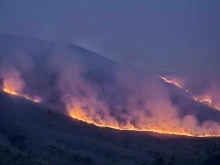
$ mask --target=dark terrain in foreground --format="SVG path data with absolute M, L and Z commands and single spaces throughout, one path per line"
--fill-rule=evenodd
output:
M 209 164 L 212 160 L 211 158 L 215 159 L 215 155 L 220 155 L 220 138 L 198 138 L 168 135 L 145 132 L 135 132 L 114 130 L 107 128 L 100 128 L 74 120 L 67 116 L 56 113 L 42 106 L 23 99 L 16 96 L 13 96 L 0 92 L 0 160 L 2 165 L 30 165 L 38 164 L 62 165 L 87 164 L 108 165 L 131 165 L 176 164 L 189 165 L 202 164 L 208 159 Z

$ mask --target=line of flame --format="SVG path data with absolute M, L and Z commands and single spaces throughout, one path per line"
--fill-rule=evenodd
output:
M 198 97 L 194 96 L 192 96 L 192 99 L 203 104 L 215 109 L 219 111 L 220 111 L 220 107 L 217 106 L 213 104 L 213 102 L 211 98 L 207 96 L 205 97 L 202 98 L 204 99 L 199 99 Z M 158 77 L 160 78 L 165 82 L 176 86 L 182 89 L 183 89 L 183 86 L 179 83 L 173 80 L 169 80 L 168 78 L 161 76 Z M 189 91 L 188 89 L 184 89 L 186 90 L 184 91 L 188 93 Z
M 220 133 L 214 134 L 212 134 L 208 132 L 194 134 L 184 130 L 185 129 L 178 129 L 166 128 L 155 127 L 149 128 L 138 128 L 132 125 L 130 125 L 122 126 L 117 123 L 106 123 L 102 121 L 100 122 L 101 121 L 98 122 L 91 118 L 86 115 L 80 108 L 75 108 L 77 109 L 71 109 L 71 111 L 69 111 L 69 115 L 73 118 L 77 120 L 82 121 L 86 123 L 94 125 L 98 127 L 110 128 L 113 129 L 126 131 L 130 131 L 149 132 L 162 134 L 171 135 L 185 136 L 192 137 L 198 137 L 200 138 L 205 137 L 203 138 L 212 137 L 220 137 Z M 167 79 L 166 77 L 159 76 L 164 82 L 175 85 L 177 87 L 185 90 L 185 92 L 189 92 L 188 89 L 184 89 L 182 84 L 181 84 L 176 81 Z M 193 96 L 192 98 L 196 101 L 207 105 L 213 108 L 217 109 L 219 108 L 212 105 L 212 100 L 208 98 L 203 99 L 199 100 L 199 99 Z
M 187 132 L 183 130 L 170 130 L 157 128 L 153 128 L 139 129 L 131 125 L 125 126 L 126 127 L 121 127 L 118 125 L 117 124 L 113 125 L 107 125 L 98 123 L 93 120 L 94 119 L 86 118 L 86 119 L 82 117 L 78 116 L 72 112 L 74 112 L 74 110 L 72 110 L 69 114 L 71 117 L 75 119 L 86 123 L 89 124 L 95 125 L 95 126 L 103 128 L 109 128 L 117 130 L 126 131 L 144 132 L 148 132 L 161 134 L 170 135 L 194 137 L 202 138 L 215 137 L 220 137 L 220 134 L 218 135 L 208 133 L 195 135 Z
M 196 135 L 187 132 L 182 129 L 178 130 L 165 129 L 161 128 L 140 128 L 140 129 L 133 126 L 134 125 L 121 126 L 116 123 L 113 124 L 99 123 L 88 117 L 80 111 L 76 111 L 81 113 L 75 113 L 75 112 L 73 109 L 69 114 L 71 117 L 77 120 L 82 121 L 86 123 L 94 125 L 98 127 L 115 129 L 117 130 L 130 131 L 149 132 L 162 134 L 171 135 L 185 136 L 192 137 L 220 137 L 220 133 L 219 135 L 213 135 L 209 133 L 200 134 Z M 30 97 L 26 95 L 23 95 L 19 94 L 13 90 L 5 88 L 2 89 L 2 90 L 7 93 L 21 97 L 22 97 L 37 103 L 40 101 L 36 99 L 33 99 Z M 179 88 L 183 89 L 183 86 L 177 82 L 173 81 L 161 76 L 159 76 L 164 82 L 175 85 L 176 86 Z M 208 99 L 199 100 L 198 98 L 194 97 L 192 97 L 194 100 L 205 104 L 211 106 L 212 102 L 212 100 Z M 187 91 L 189 90 L 185 89 L 186 92 L 189 92 Z M 216 107 L 213 108 L 217 109 Z
M 2 90 L 7 93 L 13 95 L 25 98 L 26 99 L 32 101 L 36 103 L 37 103 L 41 102 L 37 99 L 35 97 L 34 99 L 26 95 L 23 95 L 19 94 L 13 90 L 12 89 L 4 88 Z

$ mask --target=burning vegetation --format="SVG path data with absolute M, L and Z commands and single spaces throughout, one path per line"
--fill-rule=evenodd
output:
M 36 103 L 40 103 L 40 101 L 41 103 L 40 98 L 32 98 L 27 95 L 20 94 L 15 92 L 13 89 L 14 88 L 5 88 L 5 86 L 2 90 L 7 93 L 13 95 L 25 98 L 26 99 L 32 101 Z
M 96 92 L 90 88 L 89 89 L 83 88 L 78 90 L 86 90 L 87 96 L 89 97 L 83 98 L 78 98 L 73 95 L 71 97 L 71 91 L 75 89 L 75 87 L 71 88 L 67 91 L 64 89 L 64 101 L 67 110 L 70 116 L 75 119 L 83 121 L 87 123 L 95 125 L 101 127 L 107 127 L 119 130 L 142 131 L 154 132 L 159 133 L 168 134 L 189 136 L 200 137 L 220 137 L 220 128 L 219 123 L 211 121 L 207 121 L 202 124 L 198 124 L 198 120 L 193 114 L 181 117 L 179 113 L 179 109 L 172 104 L 169 98 L 166 90 L 163 85 L 156 81 L 148 80 L 144 80 L 141 84 L 137 85 L 140 78 L 134 77 L 127 77 L 123 74 L 119 76 L 119 84 L 123 85 L 123 87 L 130 91 L 126 98 L 126 103 L 121 102 L 122 106 L 110 106 L 104 102 L 99 99 Z M 77 78 L 83 86 L 88 88 L 88 84 L 78 78 Z M 122 77 L 125 81 L 120 81 Z
M 181 80 L 179 80 L 176 78 L 167 78 L 163 76 L 159 76 L 159 78 L 161 78 L 164 82 L 175 85 L 176 86 L 180 88 L 183 88 L 183 86 L 180 81 Z
M 198 95 L 194 96 L 193 94 L 190 94 L 193 100 L 194 100 L 201 103 L 206 105 L 210 107 L 220 111 L 220 106 L 216 100 L 215 98 L 216 98 L 212 91 L 206 91 L 205 93 Z M 161 78 L 164 82 L 174 85 L 179 88 L 183 89 L 188 93 L 189 93 L 191 92 L 187 89 L 184 89 L 183 84 L 182 84 L 180 80 L 176 78 L 170 78 L 162 76 L 159 76 L 159 78 Z
M 92 117 L 87 114 L 83 109 L 77 108 L 71 108 L 73 109 L 69 110 L 69 114 L 72 118 L 100 127 L 105 127 L 120 130 L 139 131 L 146 132 L 150 132 L 166 134 L 175 135 L 185 136 L 196 137 L 218 137 L 220 136 L 219 125 L 216 123 L 210 121 L 210 122 L 205 123 L 201 126 L 198 126 L 196 122 L 196 118 L 192 116 L 186 116 L 183 120 L 179 119 L 177 119 L 167 122 L 169 121 L 160 121 L 162 122 L 155 121 L 158 119 L 150 118 L 142 119 L 142 121 L 135 121 L 138 123 L 134 124 L 129 121 L 123 124 L 116 120 L 111 121 L 107 121 L 99 116 Z
M 25 94 L 23 94 L 23 90 L 25 86 L 25 82 L 21 79 L 20 73 L 17 70 L 13 69 L 9 69 L 9 70 L 2 72 L 1 76 L 3 79 L 3 85 L 2 90 L 7 93 L 13 95 L 25 98 L 26 99 L 32 101 L 36 103 L 39 103 L 41 101 L 40 97 L 33 97 L 33 98 Z
M 87 68 L 89 65 L 80 64 L 80 67 L 75 63 L 76 57 L 71 55 L 66 55 L 62 56 L 55 54 L 59 51 L 63 54 L 63 52 L 57 49 L 53 55 L 48 56 L 45 61 L 46 65 L 41 64 L 34 66 L 34 62 L 29 58 L 24 57 L 19 59 L 27 59 L 25 60 L 18 60 L 20 65 L 13 67 L 9 67 L 4 65 L 1 69 L 2 90 L 10 94 L 19 96 L 38 103 L 41 102 L 41 97 L 44 98 L 44 104 L 48 100 L 52 100 L 55 108 L 58 102 L 62 104 L 64 111 L 61 113 L 68 113 L 72 118 L 101 127 L 107 127 L 119 130 L 144 131 L 168 134 L 201 137 L 213 137 L 220 136 L 220 126 L 218 122 L 210 121 L 206 121 L 201 124 L 193 113 L 182 117 L 178 106 L 172 104 L 167 87 L 159 80 L 157 76 L 144 76 L 136 71 L 122 67 L 116 71 L 104 66 L 99 66 L 98 71 L 93 68 Z M 159 76 L 166 83 L 172 84 L 188 93 L 192 99 L 219 110 L 214 95 L 197 96 L 191 95 L 189 89 L 185 89 L 184 82 L 178 78 L 170 78 Z M 34 89 L 41 92 L 35 94 L 29 89 Z M 39 86 L 43 84 L 43 90 Z M 37 75 L 42 77 L 36 79 Z M 34 96 L 42 96 L 40 97 L 32 97 Z M 88 63 L 91 64 L 90 60 Z

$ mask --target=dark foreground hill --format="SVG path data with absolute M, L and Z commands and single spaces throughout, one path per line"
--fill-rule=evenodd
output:
M 58 165 L 87 164 L 107 165 L 112 164 L 127 165 L 164 164 L 191 164 L 201 164 L 209 157 L 220 153 L 220 138 L 197 138 L 178 136 L 165 135 L 145 132 L 137 132 L 121 131 L 104 128 L 100 128 L 77 121 L 63 115 L 55 113 L 50 110 L 39 105 L 15 96 L 10 96 L 1 92 L 0 95 L 0 143 L 0 152 L 1 160 L 1 164 L 6 165 L 13 164 L 45 164 Z

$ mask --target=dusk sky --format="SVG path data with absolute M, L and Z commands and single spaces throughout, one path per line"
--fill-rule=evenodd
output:
M 137 66 L 149 71 L 171 70 L 172 71 L 192 71 L 204 69 L 213 70 L 220 70 L 219 64 L 220 58 L 220 49 L 219 45 L 220 41 L 220 21 L 219 17 L 220 13 L 220 0 L 122 0 L 41 0 L 20 0 L 18 1 L 0 0 L 0 34 L 5 34 L 16 35 L 54 41 L 62 41 L 79 45 L 97 53 L 120 62 Z

